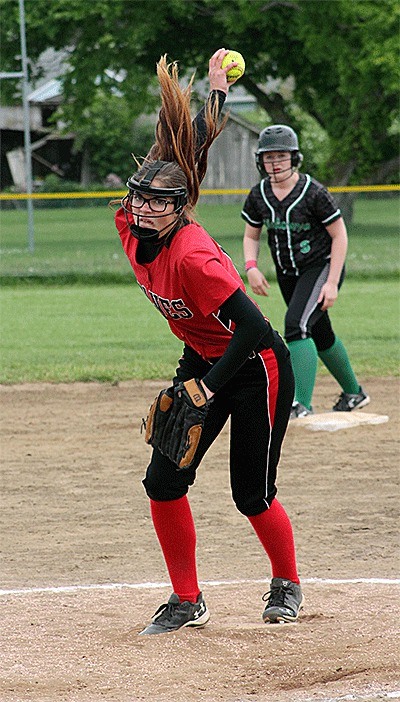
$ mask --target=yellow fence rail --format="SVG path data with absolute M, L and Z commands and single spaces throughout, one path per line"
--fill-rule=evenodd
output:
M 100 198 L 119 198 L 124 196 L 127 190 L 121 191 L 104 191 L 82 192 L 44 193 L 0 193 L 0 200 L 38 200 Z M 379 192 L 400 191 L 400 184 L 393 184 L 390 185 L 331 186 L 327 188 L 331 192 Z M 201 189 L 200 195 L 246 195 L 250 189 Z

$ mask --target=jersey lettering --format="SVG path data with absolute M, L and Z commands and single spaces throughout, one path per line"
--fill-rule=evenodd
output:
M 267 218 L 264 219 L 264 223 L 267 228 L 271 228 L 281 230 L 287 230 L 287 227 L 289 227 L 290 231 L 307 231 L 311 229 L 311 225 L 307 222 L 305 223 L 291 222 L 287 222 L 280 220 L 278 216 L 275 220 L 271 220 Z
M 147 289 L 144 285 L 139 285 L 148 298 L 165 318 L 169 318 L 174 320 L 183 319 L 191 319 L 194 315 L 186 305 L 182 299 L 169 300 L 158 295 L 152 291 Z
M 178 318 L 185 319 L 191 318 L 193 317 L 193 313 L 185 306 L 183 300 L 181 299 L 177 299 L 179 300 L 175 300 L 171 301 L 171 305 Z

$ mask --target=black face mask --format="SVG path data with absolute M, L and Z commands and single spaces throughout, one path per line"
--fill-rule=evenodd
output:
M 129 191 L 127 195 L 122 199 L 121 204 L 125 212 L 125 217 L 130 230 L 133 236 L 138 239 L 144 241 L 158 243 L 161 245 L 167 241 L 172 233 L 176 231 L 176 225 L 179 221 L 182 215 L 184 207 L 187 202 L 187 191 L 185 187 L 169 188 L 156 187 L 152 185 L 153 181 L 167 162 L 161 161 L 156 161 L 151 164 L 147 173 L 140 181 L 136 180 L 135 176 L 129 178 L 127 184 Z M 173 212 L 177 215 L 175 222 L 167 225 L 160 230 L 140 226 L 140 214 L 133 214 L 130 198 L 132 191 L 155 197 L 168 197 L 173 198 L 174 204 L 174 208 Z M 165 212 L 158 214 L 152 214 L 153 219 L 165 216 Z M 169 230 L 162 236 L 160 236 L 164 230 Z M 136 223 L 132 218 L 136 217 Z M 132 219 L 127 216 L 131 215 Z
M 158 230 L 153 228 L 143 227 L 140 224 L 140 218 L 145 216 L 138 214 L 133 215 L 133 213 L 123 203 L 129 196 L 127 195 L 121 202 L 124 211 L 127 224 L 133 236 L 139 240 L 156 243 L 159 241 L 161 246 L 170 236 L 172 232 L 176 231 L 176 225 L 179 221 L 181 217 L 183 206 L 174 209 L 173 213 L 177 215 L 173 222 Z M 165 213 L 157 215 L 152 213 L 151 219 L 156 219 L 165 216 Z M 137 219 L 137 223 L 129 220 L 128 215 Z M 163 236 L 162 235 L 162 231 L 168 230 Z

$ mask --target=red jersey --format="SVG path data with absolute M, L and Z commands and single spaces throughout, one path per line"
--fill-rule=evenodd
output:
M 144 293 L 167 320 L 173 334 L 196 351 L 204 360 L 222 356 L 231 339 L 235 327 L 233 321 L 220 319 L 219 307 L 239 288 L 245 292 L 245 286 L 231 259 L 202 227 L 196 223 L 185 225 L 173 237 L 168 247 L 164 245 L 154 261 L 141 264 L 136 261 L 136 253 L 139 242 L 131 233 L 122 207 L 116 213 L 115 220 L 124 250 L 130 262 L 138 282 Z

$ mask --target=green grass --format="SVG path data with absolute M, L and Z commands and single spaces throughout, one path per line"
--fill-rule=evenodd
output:
M 169 378 L 174 371 L 182 347 L 180 342 L 172 336 L 166 322 L 145 297 L 133 281 L 130 285 L 16 286 L 5 287 L 1 291 L 1 356 L 0 383 L 13 383 L 43 381 L 66 382 L 97 380 L 113 382 L 130 379 Z M 399 330 L 398 287 L 395 281 L 349 281 L 345 283 L 332 313 L 332 318 L 335 329 L 347 347 L 358 377 L 398 375 L 399 361 Z M 284 306 L 277 286 L 273 282 L 268 299 L 256 298 L 275 327 L 282 332 Z
M 51 283 L 128 283 L 132 276 L 129 264 L 122 251 L 113 220 L 113 213 L 104 202 L 104 206 L 54 209 L 37 209 L 34 216 L 35 230 L 35 249 L 33 255 L 27 249 L 27 223 L 25 210 L 0 210 L 0 271 L 4 284 L 15 284 L 20 278 Z M 349 227 L 349 249 L 347 261 L 348 277 L 367 278 L 385 277 L 394 278 L 399 273 L 399 197 L 368 199 L 359 196 L 355 203 L 354 223 Z M 241 203 L 223 204 L 200 204 L 198 211 L 199 220 L 230 254 L 240 273 L 244 273 L 242 246 L 244 223 L 240 216 Z M 261 249 L 260 264 L 270 280 L 276 279 L 264 235 Z
M 3 276 L 34 278 L 36 276 L 53 276 L 59 278 L 60 282 L 89 279 L 99 282 L 106 277 L 108 282 L 114 279 L 131 276 L 129 264 L 122 250 L 114 223 L 112 210 L 106 206 L 100 207 L 49 209 L 41 209 L 34 212 L 35 251 L 32 255 L 27 249 L 27 227 L 26 214 L 22 211 L 0 211 L 1 239 L 1 253 L 0 270 Z
M 355 203 L 353 223 L 349 226 L 349 247 L 347 259 L 347 277 L 368 278 L 382 277 L 391 278 L 398 276 L 400 259 L 399 236 L 400 213 L 398 197 L 369 200 L 361 198 L 356 199 Z M 240 273 L 244 273 L 242 246 L 244 223 L 239 216 L 240 205 L 224 205 L 222 209 L 219 205 L 209 205 L 200 209 L 200 219 L 210 234 L 216 238 L 232 257 Z M 274 280 L 276 277 L 266 241 L 266 234 L 263 230 L 259 260 L 260 265 L 267 274 L 268 280 Z
M 129 286 L 57 286 L 9 287 L 1 290 L 1 382 L 46 381 L 113 381 L 130 378 L 158 377 L 172 365 L 180 348 L 179 342 L 175 341 L 159 314 L 147 301 L 135 283 Z
M 1 351 L 0 383 L 35 381 L 67 382 L 96 380 L 113 382 L 126 379 L 167 378 L 174 372 L 181 345 L 170 333 L 167 324 L 139 290 L 128 262 L 123 253 L 113 221 L 113 213 L 105 206 L 35 210 L 35 251 L 31 255 L 27 249 L 26 210 L 0 211 L 1 239 L 1 271 L 4 284 L 0 292 Z M 349 231 L 349 249 L 346 281 L 331 314 L 335 329 L 346 345 L 358 376 L 397 375 L 399 366 L 399 291 L 397 278 L 399 267 L 399 199 L 394 197 L 381 199 L 357 198 L 354 221 Z M 198 211 L 199 220 L 231 255 L 239 271 L 243 274 L 242 244 L 243 222 L 240 217 L 240 203 L 223 204 L 202 204 Z M 262 266 L 272 284 L 269 297 L 256 299 L 281 334 L 285 310 L 264 238 L 260 258 Z

